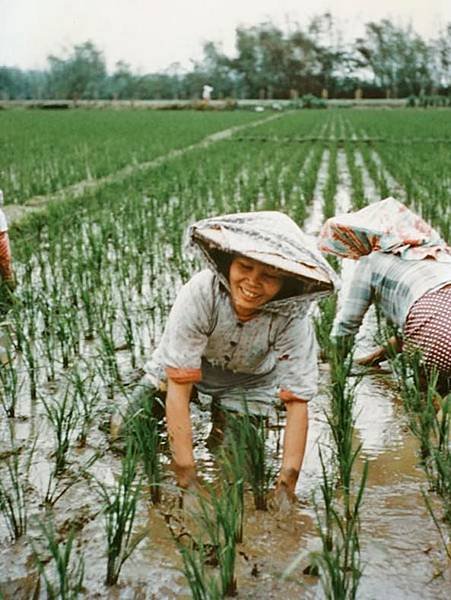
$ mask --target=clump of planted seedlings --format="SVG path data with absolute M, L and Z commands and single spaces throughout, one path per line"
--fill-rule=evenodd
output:
M 368 462 L 366 461 L 359 481 L 355 482 L 354 469 L 361 450 L 361 445 L 353 449 L 353 438 L 355 419 L 353 415 L 354 393 L 356 382 L 351 383 L 352 355 L 346 352 L 347 347 L 332 346 L 329 352 L 331 376 L 330 407 L 326 415 L 333 442 L 333 468 L 331 473 L 326 466 L 321 451 L 322 480 L 321 489 L 323 504 L 323 514 L 321 514 L 315 501 L 318 529 L 320 535 L 322 547 L 321 551 L 312 555 L 313 562 L 319 569 L 323 589 L 327 598 L 355 598 L 362 572 L 361 568 L 359 535 L 360 529 L 360 510 L 368 474 Z
M 331 346 L 330 341 L 330 336 L 335 315 L 337 302 L 336 295 L 332 295 L 319 301 L 318 314 L 313 318 L 315 330 L 317 340 L 321 350 L 321 358 L 328 360 Z
M 449 443 L 451 430 L 451 394 L 442 397 L 437 390 L 438 377 L 436 372 L 427 373 L 422 365 L 422 357 L 418 351 L 406 352 L 393 358 L 393 365 L 398 372 L 402 399 L 408 418 L 409 428 L 419 442 L 420 448 L 420 463 L 426 474 L 430 487 L 441 499 L 443 506 L 443 519 L 449 528 L 451 524 L 451 448 Z M 428 511 L 432 513 L 431 503 L 427 502 Z M 437 519 L 433 516 L 433 521 L 437 524 Z
M 160 503 L 161 497 L 161 486 L 163 475 L 161 456 L 161 425 L 157 416 L 157 412 L 159 408 L 159 399 L 149 395 L 137 410 L 128 415 L 125 425 L 127 434 L 131 438 L 127 441 L 133 445 L 137 454 L 140 458 L 143 464 L 144 472 L 149 486 L 151 499 L 154 504 Z
M 76 473 L 72 472 L 65 477 L 64 478 L 64 473 L 57 475 L 54 469 L 51 471 L 49 477 L 45 495 L 42 501 L 48 506 L 54 506 L 59 499 L 69 490 L 74 486 L 83 480 L 88 481 L 92 478 L 88 469 L 97 461 L 100 456 L 100 452 L 94 452 L 83 464 L 78 467 Z
M 197 535 L 189 535 L 188 543 L 182 538 L 175 536 L 176 543 L 182 556 L 184 567 L 184 573 L 188 581 L 193 597 L 204 600 L 231 596 L 235 596 L 237 592 L 235 569 L 237 537 L 242 530 L 242 508 L 240 497 L 240 491 L 235 488 L 240 482 L 231 482 L 223 480 L 218 491 L 211 486 L 206 487 L 208 495 L 197 494 L 197 503 L 199 508 L 192 513 L 198 524 L 199 531 Z M 218 574 L 212 569 L 218 569 Z
M 254 499 L 255 508 L 258 510 L 267 510 L 268 506 L 268 493 L 271 488 L 275 472 L 273 463 L 269 460 L 266 445 L 266 427 L 264 418 L 252 416 L 247 410 L 243 414 L 237 415 L 230 415 L 228 418 L 228 426 L 234 439 L 233 444 L 241 450 L 236 452 L 236 460 L 243 461 L 244 469 L 244 474 L 246 481 L 251 487 Z
M 85 446 L 88 433 L 91 426 L 97 415 L 96 410 L 100 400 L 100 393 L 94 381 L 93 373 L 90 372 L 86 365 L 86 375 L 82 375 L 80 366 L 79 368 L 73 370 L 69 379 L 74 392 L 74 402 L 77 408 L 81 423 L 77 438 L 78 442 L 80 446 Z
M 137 454 L 132 444 L 128 444 L 122 462 L 122 468 L 114 489 L 97 480 L 98 491 L 103 504 L 103 510 L 107 547 L 106 551 L 107 557 L 107 569 L 105 583 L 109 586 L 117 583 L 123 565 L 143 538 L 145 533 L 133 536 L 133 528 L 136 511 L 141 492 L 142 483 L 137 474 Z
M 28 479 L 30 467 L 36 444 L 36 438 L 28 451 L 16 446 L 11 434 L 11 446 L 9 456 L 5 459 L 0 472 L 0 509 L 12 538 L 16 540 L 26 533 L 28 524 L 27 495 Z
M 228 488 L 231 495 L 231 501 L 235 508 L 237 520 L 236 521 L 236 532 L 235 536 L 238 543 L 243 542 L 244 510 L 244 497 L 246 474 L 246 450 L 244 446 L 240 444 L 240 440 L 238 436 L 233 436 L 227 442 L 226 448 L 222 450 L 220 457 L 220 465 L 221 479 Z
M 325 464 L 322 454 L 320 454 L 322 473 L 321 491 L 323 506 L 321 511 L 317 502 L 313 499 L 321 545 L 321 550 L 310 555 L 314 566 L 313 572 L 317 569 L 320 575 L 322 587 L 326 597 L 334 600 L 338 598 L 345 599 L 356 598 L 362 571 L 359 534 L 360 530 L 360 520 L 359 513 L 366 484 L 368 467 L 366 463 L 354 497 L 347 495 L 340 496 L 334 476 Z
M 1 386 L 0 391 L 0 402 L 4 410 L 7 417 L 12 418 L 16 417 L 16 407 L 18 398 L 19 386 L 18 376 L 16 367 L 12 359 L 11 353 L 9 351 L 7 356 L 8 360 L 4 363 L 0 364 L 0 382 Z
M 77 598 L 83 593 L 84 565 L 83 557 L 74 558 L 75 530 L 71 531 L 63 544 L 56 531 L 52 520 L 40 523 L 40 529 L 45 544 L 40 550 L 34 549 L 34 557 L 39 574 L 45 585 L 46 597 L 50 600 L 73 600 Z M 37 593 L 40 586 L 38 581 Z
M 52 425 L 55 438 L 55 443 L 56 447 L 54 452 L 55 462 L 55 467 L 54 472 L 56 476 L 61 475 L 66 467 L 68 454 L 71 442 L 74 438 L 79 425 L 80 415 L 74 394 L 72 389 L 68 384 L 61 400 L 54 398 L 41 398 L 49 423 Z

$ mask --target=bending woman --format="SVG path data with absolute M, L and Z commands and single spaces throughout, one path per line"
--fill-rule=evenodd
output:
M 445 393 L 449 392 L 451 376 L 451 249 L 429 225 L 393 198 L 387 198 L 354 213 L 337 216 L 326 221 L 319 235 L 319 247 L 322 252 L 358 260 L 347 295 L 342 301 L 333 326 L 332 335 L 339 340 L 348 339 L 352 341 L 370 304 L 377 301 L 385 317 L 399 329 L 401 336 L 389 339 L 389 344 L 397 351 L 403 349 L 420 351 L 426 371 L 438 371 L 438 388 Z M 375 352 L 357 361 L 361 364 L 376 364 L 385 358 L 388 348 L 380 347 Z
M 337 280 L 335 274 L 309 240 L 289 217 L 276 211 L 227 215 L 196 222 L 189 230 L 190 241 L 200 248 L 210 267 L 193 276 L 178 294 L 169 316 L 161 341 L 147 364 L 141 386 L 152 390 L 166 388 L 166 418 L 174 468 L 179 486 L 186 488 L 192 484 L 196 477 L 189 403 L 193 387 L 210 396 L 226 411 L 245 412 L 265 416 L 270 414 L 279 399 L 285 404 L 287 412 L 282 463 L 277 486 L 293 494 L 303 459 L 308 425 L 307 402 L 315 396 L 317 387 L 317 366 L 316 343 L 311 322 L 307 312 L 312 299 L 332 293 Z

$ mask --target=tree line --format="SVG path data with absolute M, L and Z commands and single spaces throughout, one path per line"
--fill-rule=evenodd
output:
M 346 44 L 330 13 L 325 13 L 310 20 L 305 28 L 292 24 L 287 32 L 267 22 L 253 26 L 236 28 L 235 56 L 227 56 L 219 44 L 211 41 L 204 44 L 202 60 L 192 62 L 192 68 L 187 70 L 175 63 L 161 72 L 142 75 L 134 73 L 129 63 L 118 61 L 112 74 L 107 73 L 105 57 L 91 40 L 76 46 L 64 56 L 48 56 L 48 69 L 41 71 L 22 70 L 0 65 L 0 99 L 195 99 L 200 97 L 204 84 L 214 87 L 213 98 L 293 99 L 306 94 L 328 97 L 400 97 L 451 93 L 451 23 L 445 24 L 434 39 L 426 41 L 408 25 L 398 25 L 386 19 L 365 24 L 365 36 Z

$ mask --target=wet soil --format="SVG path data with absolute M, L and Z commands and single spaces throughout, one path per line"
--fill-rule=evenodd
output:
M 370 461 L 369 477 L 361 513 L 363 574 L 359 594 L 360 598 L 448 598 L 451 581 L 451 569 L 445 558 L 441 540 L 424 504 L 422 490 L 427 490 L 427 483 L 418 464 L 417 445 L 409 433 L 401 404 L 393 390 L 390 374 L 383 373 L 364 376 L 356 391 L 356 443 L 362 443 L 362 458 Z M 125 563 L 117 586 L 107 588 L 104 583 L 106 569 L 104 528 L 99 498 L 93 478 L 80 478 L 57 502 L 52 510 L 59 538 L 63 541 L 73 527 L 77 533 L 77 551 L 85 560 L 85 596 L 91 598 L 190 598 L 190 593 L 181 570 L 182 562 L 168 527 L 168 521 L 176 532 L 188 532 L 196 525 L 190 512 L 179 508 L 179 497 L 168 470 L 161 507 L 155 507 L 145 500 L 140 503 L 134 529 L 135 535 L 143 534 L 143 539 L 130 559 Z M 239 544 L 236 568 L 239 598 L 311 598 L 322 597 L 318 578 L 303 573 L 310 563 L 309 553 L 320 548 L 312 497 L 318 497 L 321 474 L 318 449 L 328 456 L 329 433 L 324 414 L 327 405 L 328 365 L 322 365 L 321 374 L 323 392 L 311 403 L 309 441 L 304 465 L 297 489 L 298 504 L 288 513 L 281 513 L 273 503 L 267 512 L 255 510 L 250 492 L 246 496 L 246 505 L 243 543 Z M 52 436 L 41 417 L 23 414 L 23 419 L 16 419 L 14 430 L 16 442 L 25 444 L 33 429 L 40 428 L 39 443 L 30 474 L 30 501 L 29 536 L 38 548 L 40 535 L 37 520 L 43 518 L 42 502 L 51 468 Z M 26 538 L 15 543 L 9 542 L 3 522 L 0 527 L 0 590 L 5 598 L 32 598 L 38 580 L 33 558 L 33 548 Z M 119 471 L 120 459 L 111 449 L 106 435 L 94 427 L 88 439 L 88 446 L 72 456 L 65 482 L 75 481 L 83 464 L 98 450 L 100 457 L 90 469 L 91 474 L 104 483 L 112 484 Z M 194 409 L 196 452 L 200 472 L 206 480 L 215 480 L 215 460 L 205 443 L 211 425 L 209 409 L 195 404 Z M 270 442 L 274 449 L 279 444 L 280 427 L 270 433 Z M 431 495 L 435 508 L 440 515 L 440 506 Z M 2 436 L 4 448 L 6 427 L 3 422 Z M 42 588 L 36 597 L 46 597 Z
M 369 460 L 369 476 L 361 512 L 361 536 L 363 571 L 358 599 L 448 599 L 451 587 L 451 565 L 445 554 L 440 536 L 425 506 L 422 490 L 429 494 L 436 515 L 440 520 L 440 504 L 431 492 L 419 464 L 417 443 L 409 432 L 406 419 L 387 366 L 376 372 L 367 372 L 357 387 L 355 408 L 356 426 L 355 445 L 362 443 L 361 460 Z M 85 563 L 84 596 L 88 598 L 137 599 L 174 599 L 191 597 L 182 569 L 182 562 L 167 522 L 179 533 L 194 531 L 196 524 L 188 510 L 179 509 L 179 496 L 167 463 L 162 505 L 153 507 L 145 493 L 138 507 L 133 533 L 143 537 L 136 550 L 124 565 L 117 585 L 107 588 L 104 583 L 106 568 L 104 523 L 95 479 L 108 485 L 114 482 L 120 470 L 120 454 L 112 448 L 107 434 L 95 423 L 89 433 L 86 446 L 71 453 L 69 467 L 55 495 L 69 485 L 52 509 L 58 540 L 63 542 L 72 528 L 76 531 L 76 556 L 83 555 Z M 311 561 L 310 553 L 320 548 L 313 498 L 319 498 L 321 471 L 318 451 L 320 447 L 327 460 L 331 460 L 329 430 L 326 420 L 328 377 L 327 364 L 321 367 L 321 392 L 310 405 L 310 425 L 307 451 L 297 490 L 298 502 L 288 514 L 279 512 L 273 503 L 267 512 L 255 510 L 250 492 L 246 493 L 246 504 L 243 543 L 239 544 L 236 568 L 238 598 L 280 599 L 321 598 L 323 594 L 317 577 L 304 574 Z M 5 523 L 0 518 L 0 595 L 7 599 L 47 598 L 44 587 L 39 588 L 34 552 L 47 559 L 48 555 L 43 547 L 39 524 L 45 516 L 44 498 L 53 464 L 53 436 L 41 406 L 29 400 L 29 390 L 23 387 L 15 419 L 3 418 L 0 424 L 0 459 L 5 459 L 11 448 L 9 425 L 16 445 L 23 454 L 29 441 L 38 435 L 38 442 L 32 463 L 28 490 L 29 518 L 28 536 L 14 543 L 9 540 Z M 194 434 L 199 471 L 205 481 L 214 481 L 217 475 L 215 458 L 205 443 L 211 426 L 209 408 L 193 405 Z M 321 187 L 324 183 L 327 161 L 324 156 L 308 229 L 315 233 L 322 220 Z M 273 429 L 269 438 L 274 451 L 280 443 L 280 429 Z M 84 476 L 83 467 L 95 454 L 99 457 L 89 469 L 90 476 Z M 377 198 L 374 183 L 365 182 L 370 198 Z M 344 263 L 344 282 L 349 281 L 351 266 Z M 371 341 L 364 336 L 360 341 L 362 353 Z M 374 316 L 370 312 L 365 321 L 369 330 Z M 342 190 L 341 208 L 345 209 L 346 193 Z M 339 156 L 343 178 L 345 157 Z M 349 181 L 340 179 L 339 186 L 348 187 Z

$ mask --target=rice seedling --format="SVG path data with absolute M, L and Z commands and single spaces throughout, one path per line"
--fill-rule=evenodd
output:
M 350 494 L 346 494 L 347 499 L 343 505 L 337 496 L 333 476 L 329 475 L 321 455 L 322 477 L 321 491 L 324 505 L 324 517 L 320 512 L 315 499 L 313 499 L 322 549 L 318 552 L 311 554 L 312 565 L 318 568 L 325 597 L 331 599 L 356 599 L 359 584 L 362 574 L 359 533 L 360 529 L 360 518 L 359 514 L 368 475 L 368 463 L 366 462 L 355 496 L 351 501 Z
M 89 482 L 91 479 L 89 468 L 100 458 L 101 454 L 97 451 L 85 461 L 82 465 L 78 466 L 77 471 L 68 473 L 65 477 L 59 474 L 56 474 L 54 470 L 50 472 L 45 495 L 44 494 L 43 503 L 49 507 L 53 507 L 61 498 L 65 494 L 73 487 L 83 481 Z
M 430 483 L 431 489 L 437 493 L 443 502 L 443 519 L 451 525 L 451 449 L 449 443 L 451 427 L 451 393 L 442 398 L 437 391 L 437 373 L 426 373 L 422 364 L 422 358 L 419 352 L 410 352 L 397 357 L 393 362 L 394 366 L 402 376 L 400 380 L 401 384 L 401 395 L 409 420 L 409 427 L 412 432 L 419 442 L 421 463 Z
M 115 487 L 111 489 L 97 479 L 98 492 L 103 503 L 103 510 L 107 547 L 107 569 L 105 581 L 106 585 L 110 586 L 117 583 L 123 565 L 133 552 L 145 535 L 145 533 L 133 537 L 133 528 L 136 511 L 141 491 L 142 483 L 140 478 L 137 482 L 137 453 L 129 443 L 126 449 L 126 453 L 122 461 L 122 469 Z
M 354 391 L 359 379 L 355 377 L 353 383 L 350 377 L 352 369 L 352 354 L 348 352 L 345 358 L 343 348 L 333 345 L 330 350 L 329 355 L 331 370 L 330 409 L 325 415 L 331 431 L 334 443 L 334 452 L 338 469 L 339 482 L 343 489 L 345 496 L 350 494 L 353 468 L 359 453 L 359 448 L 353 450 L 353 436 L 355 419 L 353 415 Z
M 0 395 L 0 402 L 4 410 L 7 417 L 12 418 L 16 417 L 16 407 L 18 398 L 19 386 L 17 370 L 12 358 L 11 352 L 8 348 L 7 355 L 7 359 L 5 363 L 0 364 L 0 380 L 1 384 Z
M 163 476 L 163 472 L 161 458 L 161 427 L 158 418 L 155 413 L 160 400 L 156 397 L 149 394 L 145 402 L 141 403 L 139 409 L 129 416 L 125 425 L 126 426 L 127 434 L 131 439 L 128 441 L 136 448 L 136 452 L 143 462 L 144 470 L 150 490 L 150 495 L 153 503 L 158 504 L 161 499 L 161 487 Z
M 30 447 L 26 451 L 19 447 L 15 446 L 12 433 L 10 437 L 11 443 L 10 455 L 5 460 L 6 466 L 3 467 L 0 479 L 0 508 L 11 536 L 15 541 L 27 532 L 28 520 L 27 491 L 29 471 L 37 440 L 35 439 Z
M 53 432 L 55 436 L 56 447 L 54 452 L 55 462 L 55 467 L 54 472 L 56 476 L 61 475 L 66 468 L 67 460 L 67 456 L 70 448 L 70 444 L 75 435 L 80 419 L 80 415 L 73 392 L 69 386 L 67 386 L 62 399 L 58 400 L 54 398 L 41 398 L 48 420 L 53 427 Z
M 52 521 L 40 522 L 40 530 L 45 541 L 45 545 L 40 552 L 34 547 L 34 558 L 40 576 L 44 581 L 46 596 L 49 600 L 74 600 L 84 594 L 83 582 L 84 576 L 84 561 L 82 555 L 74 559 L 75 530 L 71 530 L 64 544 L 59 538 Z M 50 555 L 50 563 L 47 556 Z
M 328 353 L 331 370 L 330 409 L 325 415 L 332 435 L 333 445 L 334 467 L 331 474 L 327 469 L 320 448 L 320 458 L 322 473 L 321 489 L 323 505 L 322 515 L 314 497 L 313 500 L 322 548 L 320 552 L 311 554 L 312 563 L 319 571 L 324 592 L 327 598 L 355 598 L 362 573 L 359 536 L 360 528 L 360 510 L 368 475 L 368 461 L 365 461 L 362 475 L 354 492 L 354 469 L 362 447 L 353 448 L 353 438 L 355 419 L 353 415 L 354 393 L 356 383 L 350 384 L 349 379 L 352 366 L 352 357 L 345 341 L 342 347 L 333 344 Z
M 38 369 L 37 362 L 35 356 L 35 349 L 32 344 L 32 342 L 25 334 L 22 339 L 25 361 L 27 366 L 27 370 L 29 379 L 30 393 L 31 400 L 37 400 L 38 379 L 37 374 Z
M 331 346 L 330 341 L 331 337 L 330 336 L 336 311 L 337 297 L 333 295 L 319 301 L 318 305 L 319 313 L 313 319 L 316 337 L 321 350 L 321 358 L 328 360 Z
M 193 513 L 200 530 L 197 537 L 189 536 L 190 542 L 187 546 L 180 537 L 175 536 L 175 541 L 183 559 L 185 575 L 188 581 L 192 595 L 196 598 L 221 598 L 237 595 L 235 572 L 237 533 L 240 528 L 239 521 L 241 517 L 237 500 L 240 496 L 236 492 L 235 485 L 228 482 L 223 482 L 218 491 L 208 485 L 208 496 L 197 495 L 199 509 Z M 216 575 L 212 568 L 217 568 L 220 573 Z
M 246 410 L 243 414 L 237 415 L 230 415 L 228 418 L 228 427 L 230 427 L 231 434 L 235 439 L 234 444 L 243 450 L 236 452 L 236 460 L 241 461 L 244 456 L 245 477 L 252 490 L 256 510 L 267 510 L 268 506 L 268 493 L 271 488 L 275 472 L 275 468 L 272 462 L 268 459 L 266 448 L 266 429 L 264 418 L 254 417 Z
M 244 508 L 245 474 L 246 462 L 245 455 L 246 451 L 244 447 L 240 445 L 235 435 L 228 440 L 226 448 L 222 450 L 220 457 L 220 466 L 221 478 L 225 485 L 229 489 L 231 502 L 235 508 L 236 516 L 236 527 L 235 538 L 237 543 L 243 542 Z
M 85 446 L 89 430 L 96 416 L 96 408 L 100 399 L 100 394 L 98 389 L 94 385 L 94 379 L 93 375 L 85 365 L 87 374 L 83 377 L 80 371 L 80 367 L 71 372 L 70 381 L 74 391 L 74 403 L 76 404 L 81 423 L 77 439 L 80 446 Z

